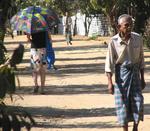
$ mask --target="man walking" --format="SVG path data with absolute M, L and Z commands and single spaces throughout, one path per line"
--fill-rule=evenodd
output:
M 66 23 L 64 23 L 65 25 L 65 34 L 67 45 L 72 45 L 72 41 L 71 43 L 72 39 L 72 34 L 71 30 L 72 22 L 72 18 L 70 17 L 68 12 L 66 12 L 66 18 L 64 22 Z
M 123 14 L 118 19 L 118 34 L 112 37 L 112 38 L 108 46 L 108 50 L 106 58 L 105 69 L 108 79 L 108 87 L 109 93 L 114 94 L 115 96 L 115 101 L 116 111 L 118 119 L 119 124 L 123 127 L 123 131 L 128 131 L 128 122 L 133 121 L 134 123 L 133 127 L 133 131 L 138 131 L 138 125 L 140 120 L 143 120 L 143 100 L 142 91 L 145 87 L 144 72 L 144 63 L 143 48 L 143 44 L 142 37 L 138 34 L 132 31 L 133 24 L 131 15 Z M 114 71 L 115 73 L 115 86 L 113 86 L 112 78 L 113 72 Z

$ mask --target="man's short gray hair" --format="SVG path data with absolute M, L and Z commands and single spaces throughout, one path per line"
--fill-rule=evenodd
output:
M 118 24 L 120 24 L 122 18 L 128 18 L 126 19 L 130 18 L 133 22 L 133 20 L 131 16 L 127 14 L 122 14 L 124 15 L 119 16 L 118 20 Z

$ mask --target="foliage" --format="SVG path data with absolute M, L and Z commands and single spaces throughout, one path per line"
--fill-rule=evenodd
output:
M 10 66 L 13 67 L 15 68 L 13 69 L 17 69 L 16 65 L 22 62 L 24 51 L 24 45 L 20 43 L 19 44 L 19 45 L 14 51 L 11 57 L 10 62 Z
M 147 24 L 146 22 L 146 27 L 145 32 L 143 36 L 144 40 L 144 45 L 150 49 L 150 19 L 149 17 Z
M 94 34 L 90 37 L 89 36 L 89 40 L 96 40 L 98 38 L 98 34 L 96 34 L 98 33 Z
M 38 6 L 38 5 L 44 7 L 49 7 L 54 9 L 57 13 L 61 15 L 65 15 L 65 12 L 72 12 L 70 11 L 74 10 L 74 6 L 73 8 L 74 2 L 71 1 L 73 0 L 16 0 L 16 5 L 20 5 L 19 11 L 21 8 L 26 8 L 26 7 L 35 5 Z
M 7 64 L 1 65 L 0 68 L 0 116 L 1 114 L 0 121 L 0 127 L 1 127 L 3 131 L 11 131 L 12 128 L 15 131 L 20 131 L 23 126 L 25 126 L 28 131 L 30 130 L 31 126 L 35 124 L 34 120 L 32 118 L 28 113 L 23 110 L 18 109 L 20 108 L 6 106 L 3 102 L 6 96 L 8 93 L 13 101 L 12 96 L 12 95 L 15 91 L 16 90 L 15 75 L 13 68 L 9 67 L 7 62 Z
M 0 106 L 1 117 L 0 118 L 0 127 L 1 127 L 0 129 L 2 129 L 2 131 L 21 131 L 21 128 L 24 127 L 25 127 L 27 131 L 30 131 L 31 127 L 31 125 L 35 125 L 35 123 L 30 114 L 29 114 L 25 111 L 22 109 L 20 109 L 17 107 L 18 108 L 14 107 L 7 106 L 3 103 L 1 103 Z
M 0 99 L 3 99 L 5 97 L 6 93 L 10 93 L 10 94 L 14 93 L 15 89 L 16 89 L 15 80 L 15 76 L 13 70 L 7 66 L 2 66 L 0 69 Z
M 52 2 L 52 0 L 15 0 L 15 2 L 17 6 L 17 11 L 20 11 L 18 10 L 23 9 L 29 6 L 42 6 L 46 7 L 49 2 Z
M 85 15 L 89 16 L 93 15 L 96 16 L 98 16 L 96 15 L 101 13 L 101 11 L 97 9 L 99 8 L 94 8 L 91 2 L 89 1 L 91 0 L 78 0 L 79 6 L 79 8 L 83 14 L 87 14 Z
M 3 40 L 4 42 L 4 38 L 6 31 L 6 24 L 8 19 L 11 18 L 12 15 L 15 14 L 16 10 L 16 6 L 15 5 L 14 0 L 1 0 L 0 3 L 0 64 L 3 64 L 5 61 L 5 50 L 6 52 L 4 45 Z
M 76 13 L 76 6 L 77 8 L 76 4 L 77 6 L 76 1 L 70 0 L 53 0 L 52 2 L 48 2 L 48 6 L 50 6 L 51 8 L 51 5 L 53 9 L 60 15 L 62 16 L 65 15 L 66 11 L 67 12 L 71 15 L 75 13 Z
M 144 34 L 145 30 L 145 25 L 147 21 L 150 16 L 150 9 L 149 11 L 150 7 L 150 1 L 146 0 L 140 1 L 142 0 L 132 0 L 132 2 L 135 12 L 133 15 L 135 18 L 135 31 L 139 33 Z
M 0 65 L 4 63 L 6 59 L 5 55 L 6 49 L 2 41 L 0 41 Z
M 113 28 L 115 33 L 117 32 L 117 28 L 116 24 L 118 16 L 125 13 L 129 14 L 133 16 L 135 20 L 135 28 L 134 30 L 139 33 L 143 34 L 145 30 L 145 24 L 147 20 L 150 16 L 150 1 L 148 0 L 125 0 L 127 1 L 121 0 L 112 0 L 110 3 L 110 0 L 90 0 L 92 6 L 98 10 L 102 11 L 108 18 L 112 27 Z
M 150 49 L 150 35 L 145 36 L 143 37 L 144 39 L 144 45 L 148 48 Z
M 107 17 L 110 24 L 112 28 L 111 31 L 113 28 L 113 32 L 115 33 L 117 32 L 116 19 L 116 14 L 118 11 L 118 7 L 120 6 L 119 4 L 119 0 L 112 0 L 110 3 L 110 0 L 90 0 L 91 3 L 93 7 L 94 8 L 98 10 L 100 11 L 98 12 L 101 12 Z
M 32 124 L 33 125 L 35 123 L 31 116 L 29 114 L 22 110 L 18 110 L 18 108 L 12 109 L 14 108 L 10 108 L 3 103 L 4 98 L 5 100 L 6 94 L 9 94 L 12 99 L 12 94 L 14 93 L 16 88 L 15 79 L 15 74 L 12 68 L 8 66 L 5 55 L 6 49 L 4 45 L 4 40 L 6 29 L 6 23 L 17 10 L 17 6 L 15 2 L 18 0 L 0 0 L 0 117 L 0 126 L 3 131 L 9 131 L 13 130 L 16 131 L 20 131 L 23 126 L 25 126 L 27 130 L 30 130 Z M 10 62 L 15 63 L 16 63 L 16 60 L 18 59 L 14 59 L 14 60 Z
M 91 3 L 90 4 L 90 0 L 77 0 L 76 7 L 76 12 L 80 10 L 81 13 L 85 15 L 84 20 L 85 34 L 87 36 L 89 32 L 90 27 L 92 20 L 93 17 L 97 17 L 97 14 L 101 13 L 100 12 L 94 8 L 93 7 Z

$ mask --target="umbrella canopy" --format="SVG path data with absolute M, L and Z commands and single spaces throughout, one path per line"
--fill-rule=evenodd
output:
M 20 31 L 23 31 L 30 34 L 33 33 L 41 31 L 43 31 L 47 30 L 55 25 L 59 23 L 59 19 L 55 12 L 53 10 L 45 8 L 38 7 L 34 6 L 29 6 L 31 7 L 28 7 L 20 11 L 15 15 L 11 18 L 10 22 L 12 27 L 12 29 Z

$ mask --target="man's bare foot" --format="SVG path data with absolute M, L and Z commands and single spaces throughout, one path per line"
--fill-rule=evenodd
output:
M 33 92 L 34 93 L 38 93 L 39 86 L 35 86 Z

